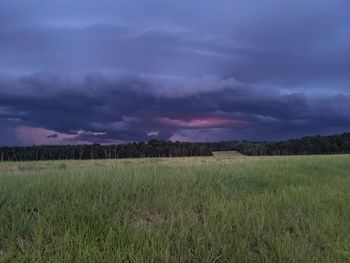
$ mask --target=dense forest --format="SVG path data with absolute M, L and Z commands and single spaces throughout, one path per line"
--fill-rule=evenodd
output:
M 276 142 L 261 142 L 239 141 L 194 143 L 151 140 L 147 143 L 144 142 L 114 145 L 101 145 L 97 144 L 89 145 L 46 146 L 14 147 L 0 147 L 0 161 L 23 161 L 46 160 L 79 159 L 103 159 L 126 158 L 157 157 L 205 156 L 211 156 L 213 151 L 237 151 L 245 155 L 253 156 L 274 155 L 293 155 L 350 153 L 350 133 L 345 133 L 340 135 L 303 137 L 305 138 Z

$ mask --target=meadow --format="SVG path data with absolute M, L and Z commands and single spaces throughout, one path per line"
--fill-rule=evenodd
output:
M 0 262 L 183 262 L 350 262 L 350 155 L 330 155 L 326 156 L 256 157 L 237 156 L 233 157 L 164 158 L 80 161 L 10 162 L 0 163 Z

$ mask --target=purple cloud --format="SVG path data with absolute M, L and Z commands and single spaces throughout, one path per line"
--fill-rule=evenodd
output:
M 213 140 L 249 139 L 274 140 L 316 134 L 325 134 L 349 131 L 350 37 L 349 1 L 343 0 L 297 0 L 293 1 L 225 0 L 218 2 L 207 0 L 169 1 L 153 0 L 96 2 L 91 0 L 30 1 L 2 0 L 0 4 L 0 145 L 48 143 L 121 143 L 131 141 L 146 141 L 150 139 Z
M 41 73 L 0 82 L 1 123 L 11 126 L 20 131 L 19 141 L 23 143 L 39 143 L 42 137 L 42 143 L 66 143 L 70 142 L 105 143 L 136 141 L 147 141 L 153 138 L 167 140 L 173 138 L 181 138 L 192 141 L 202 140 L 265 139 L 281 139 L 317 133 L 329 133 L 347 130 L 350 126 L 350 96 L 342 94 L 327 96 L 311 96 L 300 93 L 285 94 L 269 90 L 263 90 L 240 83 L 231 79 L 228 80 L 212 77 L 210 86 L 201 85 L 202 79 L 183 81 L 174 80 L 172 85 L 159 80 L 133 76 L 124 77 L 99 74 L 92 74 L 73 78 L 68 76 L 54 77 Z M 177 90 L 184 90 L 183 95 L 168 89 L 177 84 Z M 27 138 L 38 136 L 33 140 L 25 141 L 25 130 L 28 134 Z M 25 96 L 19 91 L 26 90 Z M 58 88 L 51 89 L 52 85 Z

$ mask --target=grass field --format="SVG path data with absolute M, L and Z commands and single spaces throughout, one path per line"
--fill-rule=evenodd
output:
M 0 163 L 0 262 L 300 262 L 350 262 L 350 155 L 333 156 L 268 157 L 198 158 L 68 161 L 11 163 Z

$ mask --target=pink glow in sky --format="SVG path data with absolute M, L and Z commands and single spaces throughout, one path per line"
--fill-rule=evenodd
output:
M 83 135 L 101 136 L 105 134 L 104 132 L 94 132 L 82 130 L 79 130 L 72 134 L 63 133 L 48 129 L 39 127 L 19 126 L 15 129 L 15 134 L 17 138 L 22 145 L 69 145 L 90 144 L 94 143 L 88 140 L 82 139 L 79 137 Z M 100 144 L 120 144 L 127 143 L 127 141 L 120 140 L 114 139 L 115 140 L 107 140 Z
M 183 128 L 213 128 L 217 127 L 236 126 L 240 126 L 248 124 L 247 122 L 229 119 L 221 118 L 200 118 L 185 120 L 177 119 L 173 119 L 165 117 L 159 117 L 161 118 L 157 118 L 157 121 L 168 126 Z
M 87 141 L 77 139 L 79 134 L 68 134 L 56 132 L 48 129 L 37 127 L 18 126 L 15 130 L 16 135 L 19 140 L 24 145 L 49 145 L 72 144 L 89 144 L 89 142 Z

